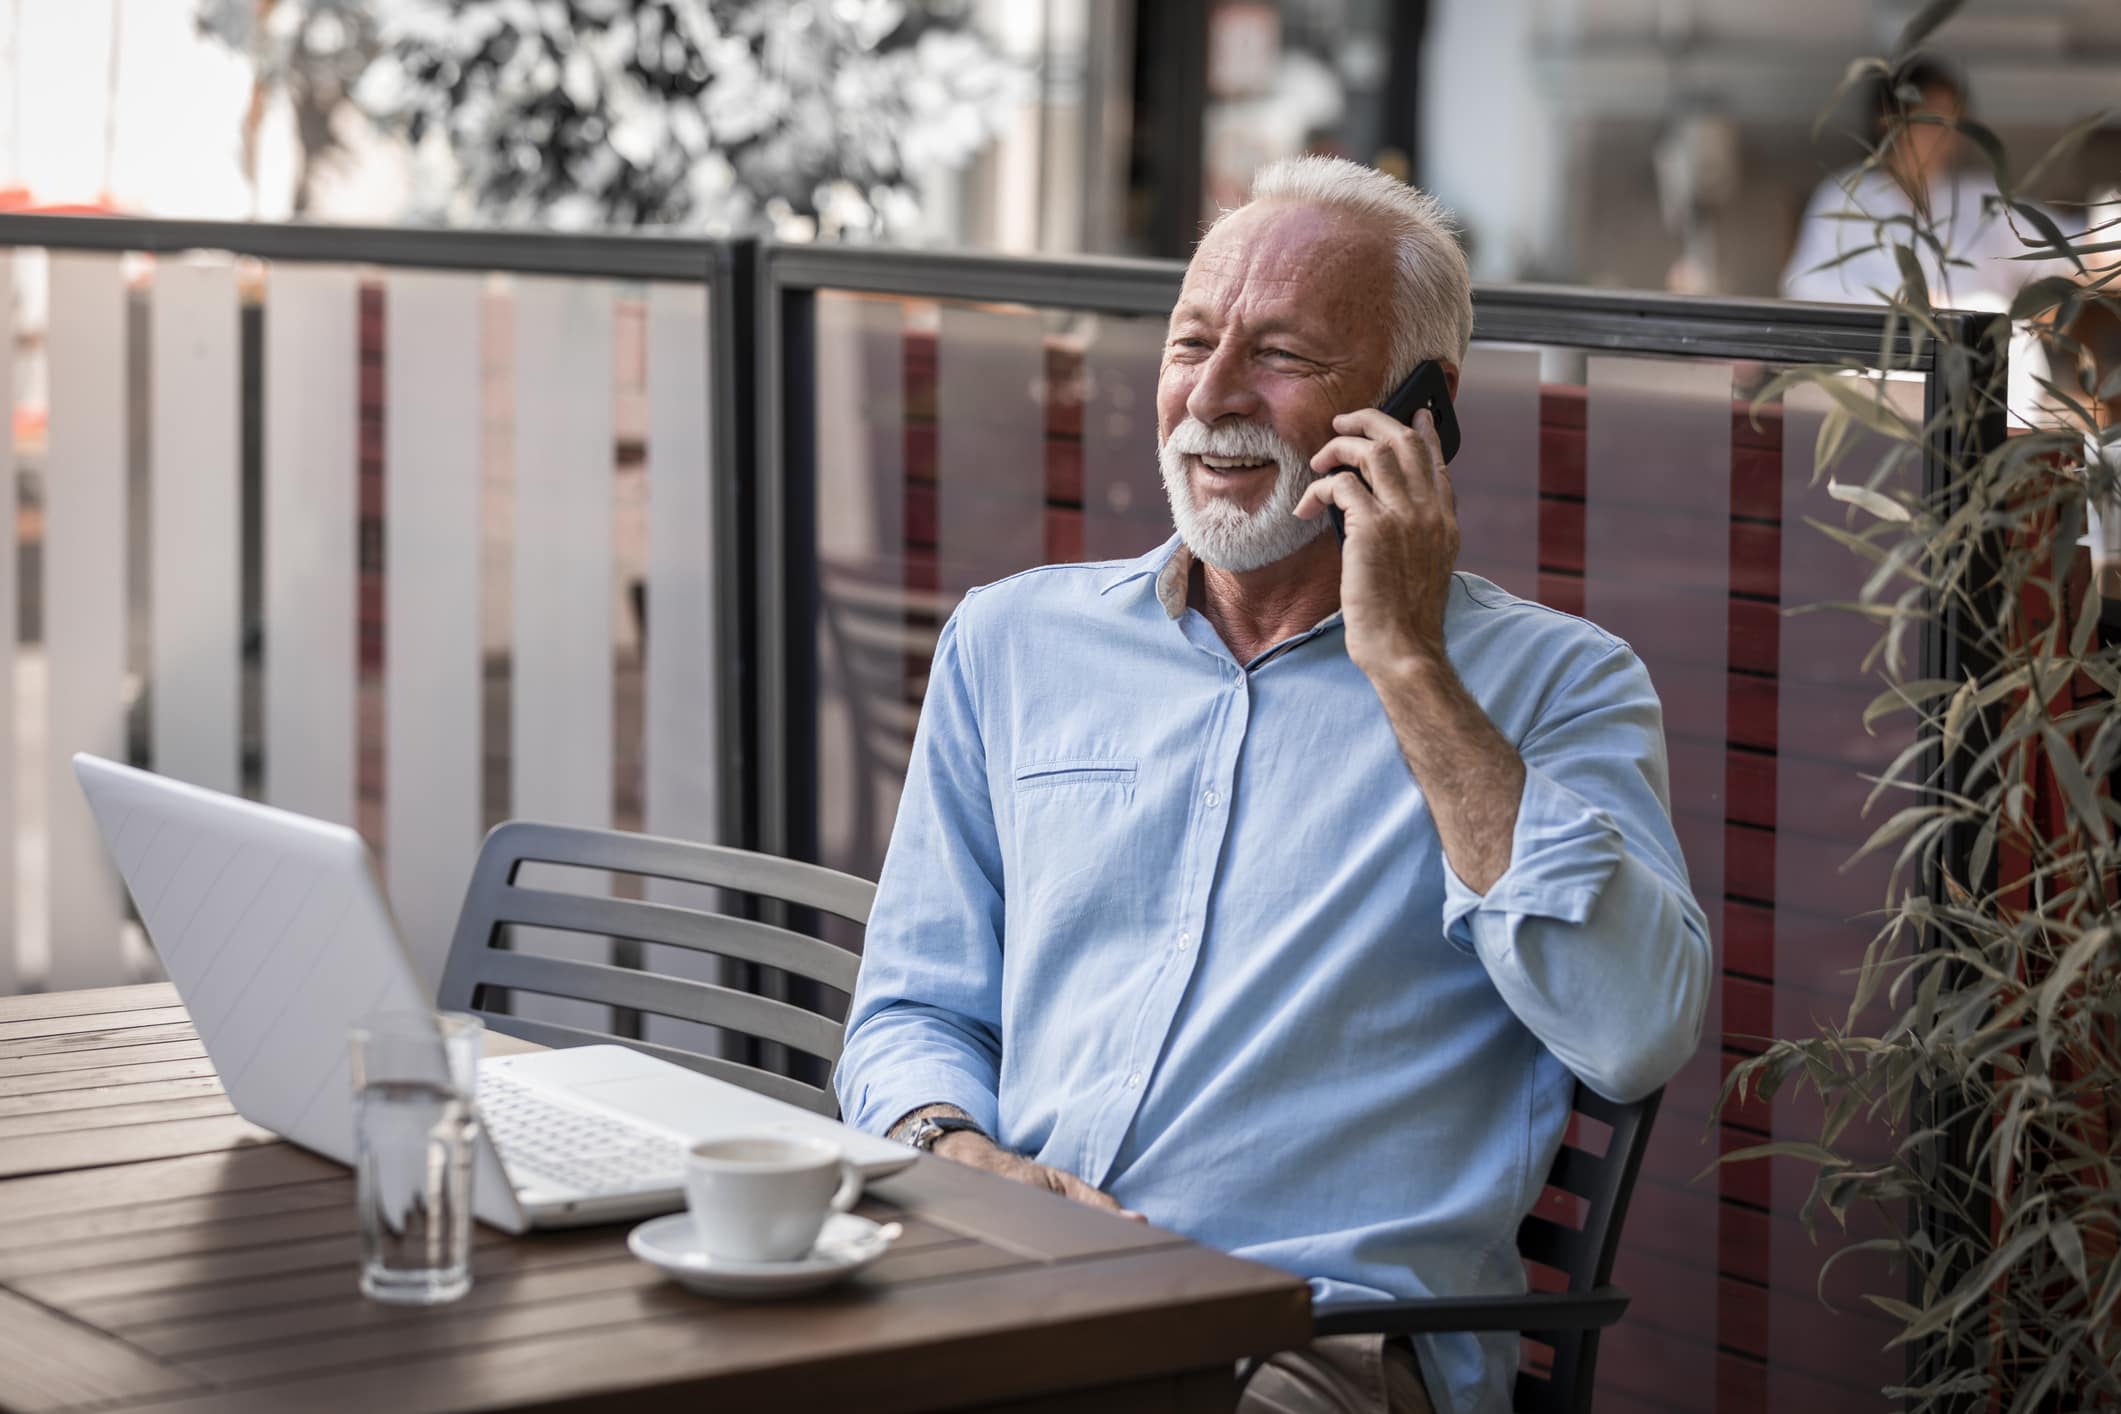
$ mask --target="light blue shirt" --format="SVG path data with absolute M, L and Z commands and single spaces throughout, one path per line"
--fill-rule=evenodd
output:
M 1694 1051 L 1710 977 L 1710 944 L 1669 819 L 1661 705 L 1629 647 L 1585 621 L 1516 598 L 1474 575 L 1453 577 L 1445 637 L 1458 676 L 1526 764 L 1509 869 L 1483 896 L 1457 878 L 1372 683 L 1348 659 L 1339 615 L 1241 665 L 1184 595 L 1188 557 L 1174 541 L 1133 562 L 1045 566 L 971 593 L 941 633 L 895 830 L 880 881 L 835 1086 L 848 1122 L 879 1134 L 923 1104 L 954 1103 L 1008 1148 L 1078 1175 L 1167 1230 L 1311 1278 L 1315 1301 L 1523 1291 L 1515 1238 L 1563 1136 L 1575 1075 L 1610 1099 L 1637 1099 L 1664 1083 Z M 1507 1410 L 1516 1336 L 1424 1338 L 1421 1362 L 1439 1410 Z

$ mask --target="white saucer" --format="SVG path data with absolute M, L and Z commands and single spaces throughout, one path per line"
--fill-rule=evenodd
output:
M 810 1255 L 793 1261 L 743 1262 L 713 1257 L 700 1248 L 690 1213 L 680 1212 L 650 1220 L 633 1229 L 628 1238 L 629 1251 L 689 1289 L 710 1296 L 772 1300 L 824 1288 L 869 1266 L 886 1252 L 902 1231 L 897 1223 L 881 1225 L 851 1213 L 829 1216 Z

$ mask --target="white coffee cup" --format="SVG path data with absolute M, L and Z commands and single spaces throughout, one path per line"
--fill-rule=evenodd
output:
M 820 1138 L 759 1136 L 701 1141 L 690 1148 L 685 1175 L 686 1198 L 699 1243 L 709 1256 L 738 1262 L 793 1261 L 809 1255 L 828 1215 L 847 1211 L 861 1197 L 861 1170 L 846 1160 L 837 1146 Z

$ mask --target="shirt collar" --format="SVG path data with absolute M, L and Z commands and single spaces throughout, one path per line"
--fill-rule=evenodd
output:
M 1108 594 L 1121 586 L 1143 578 L 1151 578 L 1155 581 L 1157 596 L 1169 618 L 1176 620 L 1183 616 L 1187 607 L 1189 579 L 1195 557 L 1175 533 L 1162 544 L 1144 555 L 1115 565 L 1100 584 L 1099 594 Z
M 1153 577 L 1159 602 L 1171 620 L 1181 620 L 1189 606 L 1190 580 L 1195 558 L 1192 552 L 1176 534 L 1146 555 L 1115 565 L 1099 585 L 1099 594 L 1108 594 L 1121 586 L 1146 577 Z M 1323 619 L 1302 638 L 1339 624 L 1343 614 L 1337 610 Z

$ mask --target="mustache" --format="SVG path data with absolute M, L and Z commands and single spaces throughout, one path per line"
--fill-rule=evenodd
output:
M 1283 464 L 1303 460 L 1293 447 L 1264 423 L 1229 423 L 1209 425 L 1189 416 L 1173 429 L 1164 444 L 1168 451 L 1186 455 L 1269 459 Z

